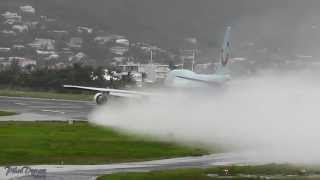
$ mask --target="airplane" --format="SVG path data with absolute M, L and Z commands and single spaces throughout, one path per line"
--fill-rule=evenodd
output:
M 231 77 L 227 70 L 227 66 L 229 62 L 231 57 L 231 53 L 230 38 L 231 27 L 227 27 L 225 34 L 224 39 L 220 53 L 220 64 L 217 70 L 214 74 L 198 74 L 190 70 L 185 69 L 173 70 L 169 72 L 167 77 L 164 82 L 165 87 L 174 88 L 181 88 L 185 89 L 194 88 L 209 88 L 213 86 L 215 87 L 223 85 L 231 79 Z M 152 93 L 140 91 L 123 90 L 107 88 L 101 88 L 80 86 L 70 85 L 64 85 L 63 88 L 69 88 L 86 90 L 95 91 L 97 92 L 94 97 L 94 101 L 99 105 L 107 103 L 109 96 L 121 97 L 134 98 L 138 98 L 155 95 Z
M 227 71 L 227 65 L 229 62 L 231 57 L 231 53 L 230 38 L 231 27 L 227 27 L 227 29 L 224 37 L 224 41 L 222 47 L 220 51 L 220 64 L 215 74 L 198 74 L 190 70 L 184 69 L 174 70 L 169 73 L 165 81 L 165 85 L 170 87 L 171 86 L 182 88 L 190 88 L 203 87 L 205 83 L 206 84 L 211 85 L 220 85 L 230 80 L 231 78 Z

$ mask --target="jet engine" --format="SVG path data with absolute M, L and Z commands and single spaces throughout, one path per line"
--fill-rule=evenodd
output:
M 107 94 L 105 93 L 97 93 L 96 95 L 95 93 L 94 100 L 98 105 L 103 105 L 107 103 L 108 99 Z

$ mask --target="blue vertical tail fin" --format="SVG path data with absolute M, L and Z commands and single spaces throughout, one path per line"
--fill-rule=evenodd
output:
M 229 25 L 226 30 L 222 46 L 220 50 L 220 64 L 217 70 L 217 73 L 220 74 L 226 74 L 227 72 L 227 66 L 230 60 L 231 56 L 231 47 L 230 38 L 231 28 Z

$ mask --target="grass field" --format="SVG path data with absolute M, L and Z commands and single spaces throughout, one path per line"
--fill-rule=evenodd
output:
M 0 117 L 3 116 L 10 116 L 15 115 L 18 113 L 5 111 L 0 111 Z
M 175 144 L 169 143 L 152 141 L 144 138 L 120 134 L 112 130 L 93 126 L 84 122 L 77 122 L 72 125 L 66 123 L 56 122 L 0 122 L 0 165 L 59 164 L 100 164 L 116 162 L 124 162 L 139 161 L 155 159 L 169 158 L 183 156 L 190 156 L 202 155 L 208 153 L 207 151 L 181 146 Z
M 56 99 L 75 100 L 92 101 L 93 97 L 93 95 L 91 94 L 79 94 L 63 93 L 49 92 L 22 90 L 3 89 L 0 89 L 0 96 L 20 97 L 26 97 L 39 98 Z
M 206 169 L 185 169 L 162 171 L 157 171 L 146 173 L 120 173 L 104 176 L 97 179 L 100 180 L 181 180 L 202 180 L 225 179 L 235 179 L 239 180 L 256 179 L 319 179 L 319 176 L 315 176 L 313 177 L 304 175 L 320 175 L 320 170 L 310 169 L 305 169 L 297 166 L 285 165 L 281 165 L 269 164 L 271 165 L 255 166 L 238 166 L 222 167 L 218 167 Z M 228 175 L 227 176 L 225 170 L 228 170 Z

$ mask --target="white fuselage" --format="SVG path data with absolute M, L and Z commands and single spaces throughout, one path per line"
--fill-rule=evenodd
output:
M 198 74 L 192 71 L 183 69 L 184 70 L 174 70 L 170 72 L 164 82 L 166 87 L 181 88 L 196 88 L 200 87 L 201 88 L 205 87 L 209 87 L 213 85 L 217 85 L 222 84 L 226 82 L 230 79 L 230 76 L 226 74 Z

